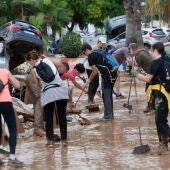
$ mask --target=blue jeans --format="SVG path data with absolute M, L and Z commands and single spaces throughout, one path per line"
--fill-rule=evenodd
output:
M 106 88 L 104 83 L 107 83 L 103 81 L 106 81 L 102 79 L 102 85 L 101 83 L 102 87 L 102 95 L 104 106 L 104 118 L 107 119 L 111 119 L 113 116 L 113 97 L 112 95 L 113 91 L 113 87 L 115 85 L 110 83 L 111 82 L 106 82 L 108 83 Z M 108 85 L 109 84 L 109 87 Z

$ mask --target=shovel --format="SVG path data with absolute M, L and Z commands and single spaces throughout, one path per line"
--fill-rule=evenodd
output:
M 140 142 L 140 146 L 135 147 L 133 151 L 133 154 L 142 154 L 146 153 L 150 151 L 150 148 L 148 144 L 144 145 L 143 145 L 142 141 L 141 132 L 140 122 L 138 126 L 139 134 Z M 136 80 L 134 77 L 134 85 L 135 91 L 136 101 L 137 107 L 138 111 L 137 109 L 138 115 L 138 121 L 140 121 L 139 115 L 138 102 L 137 91 L 136 84 Z

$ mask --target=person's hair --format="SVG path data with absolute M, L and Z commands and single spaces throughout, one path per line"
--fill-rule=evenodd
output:
M 69 70 L 69 66 L 67 62 L 62 62 L 62 65 L 66 68 L 67 72 Z
M 86 49 L 91 50 L 92 50 L 92 48 L 88 43 L 84 43 L 82 46 L 81 50 L 82 52 L 88 50 Z
M 85 68 L 83 64 L 81 63 L 79 63 L 75 65 L 74 69 L 76 69 L 80 74 L 85 72 Z
M 40 55 L 37 51 L 33 50 L 29 52 L 25 55 L 27 56 L 24 58 L 28 61 L 30 61 L 32 58 L 32 60 L 36 60 L 39 59 Z
M 162 58 L 163 57 L 167 54 L 166 53 L 164 46 L 162 42 L 157 42 L 159 43 L 155 43 L 152 47 L 153 51 L 156 49 L 157 50 L 160 55 L 161 53 Z

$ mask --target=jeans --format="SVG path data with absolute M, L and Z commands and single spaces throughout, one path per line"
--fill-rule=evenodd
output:
M 152 94 L 153 96 L 153 101 L 152 101 L 154 106 L 155 112 L 155 122 L 156 124 L 158 137 L 160 142 L 164 141 L 162 140 L 167 140 L 170 135 L 170 128 L 168 124 L 168 120 L 167 119 L 169 110 L 168 109 L 168 103 L 166 97 L 159 91 L 154 90 Z
M 15 114 L 12 103 L 10 102 L 0 102 L 0 136 L 2 139 L 2 128 L 1 115 L 1 113 L 7 125 L 9 132 L 9 142 L 10 152 L 11 154 L 15 154 L 16 145 L 17 139 L 17 134 L 16 121 Z
M 114 116 L 113 113 L 113 97 L 112 92 L 113 94 L 113 88 L 114 84 L 111 84 L 110 82 L 106 82 L 111 85 L 109 87 L 108 84 L 106 88 L 104 84 L 107 83 L 103 81 L 106 81 L 102 79 L 102 85 L 101 83 L 102 89 L 102 95 L 104 106 L 104 117 L 102 118 L 108 119 L 112 118 Z
M 88 102 L 93 102 L 97 89 L 99 85 L 99 75 L 97 74 L 94 79 L 90 82 L 88 89 Z M 92 70 L 88 69 L 86 69 L 86 71 L 89 78 L 92 72 Z
M 61 99 L 63 100 L 59 100 L 48 104 L 44 106 L 45 119 L 46 123 L 46 135 L 47 139 L 52 140 L 53 138 L 54 133 L 53 124 L 53 118 L 55 106 L 56 103 L 57 109 L 57 116 L 59 124 L 60 130 L 61 140 L 63 140 L 67 139 L 67 128 L 66 111 L 67 103 L 67 99 Z

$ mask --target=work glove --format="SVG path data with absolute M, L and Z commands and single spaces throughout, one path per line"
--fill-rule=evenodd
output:
M 132 71 L 131 69 L 131 73 L 132 77 L 137 77 L 138 73 L 137 71 L 133 69 Z

